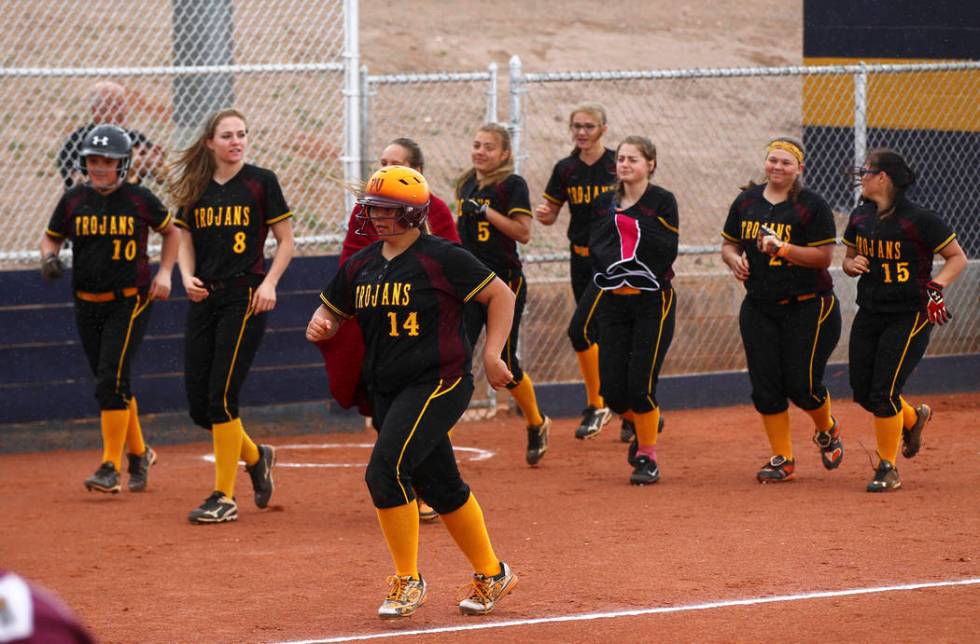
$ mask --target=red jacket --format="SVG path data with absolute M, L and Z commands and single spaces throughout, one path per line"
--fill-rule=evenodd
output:
M 372 412 L 360 371 L 365 352 L 363 335 L 355 317 L 344 323 L 330 340 L 317 343 L 323 357 L 331 395 L 342 407 L 347 408 L 357 405 L 361 415 L 371 416 Z M 355 232 L 362 222 L 356 219 L 362 208 L 356 204 L 350 216 L 348 227 L 339 262 L 341 266 L 355 253 L 379 239 L 369 221 L 364 223 L 366 235 L 360 235 Z M 445 202 L 432 194 L 427 222 L 431 232 L 456 244 L 460 241 L 452 214 Z

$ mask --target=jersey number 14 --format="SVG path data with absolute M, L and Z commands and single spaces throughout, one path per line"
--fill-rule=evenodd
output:
M 417 312 L 409 312 L 403 322 L 399 327 L 398 316 L 396 312 L 387 312 L 390 324 L 390 328 L 389 337 L 400 337 L 400 330 L 406 330 L 408 336 L 419 336 L 419 325 L 417 319 Z

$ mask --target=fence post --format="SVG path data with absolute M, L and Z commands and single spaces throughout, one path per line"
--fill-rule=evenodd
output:
M 344 180 L 349 184 L 357 182 L 361 179 L 360 157 L 361 141 L 360 92 L 359 69 L 358 0 L 344 0 L 345 41 L 343 54 L 344 64 L 345 137 L 343 162 L 344 166 Z M 354 205 L 354 196 L 345 190 L 345 212 L 350 212 Z
M 361 114 L 360 147 L 361 177 L 369 177 L 371 170 L 371 162 L 372 158 L 370 148 L 371 141 L 370 96 L 370 88 L 368 68 L 365 64 L 360 67 L 360 94 Z
M 522 128 L 523 124 L 522 107 L 522 94 L 525 93 L 521 59 L 515 53 L 509 61 L 510 76 L 509 84 L 510 100 L 509 127 L 512 139 L 512 148 L 514 157 L 516 174 L 521 174 L 525 157 L 522 150 Z
M 487 105 L 486 122 L 496 122 L 498 111 L 498 66 L 496 62 L 491 62 L 488 67 L 488 70 L 490 78 L 487 91 Z
M 865 61 L 860 62 L 861 71 L 854 75 L 854 99 L 855 103 L 854 122 L 854 167 L 860 167 L 864 165 L 867 145 L 867 74 Z M 855 207 L 861 198 L 861 189 L 858 185 L 854 190 L 854 201 Z

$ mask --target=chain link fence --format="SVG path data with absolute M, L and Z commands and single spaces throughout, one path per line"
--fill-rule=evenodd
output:
M 958 232 L 960 242 L 972 259 L 980 255 L 980 63 L 960 63 L 660 71 L 524 74 L 516 57 L 511 63 L 510 86 L 511 127 L 517 143 L 518 170 L 528 181 L 534 202 L 540 199 L 554 163 L 572 150 L 567 126 L 570 109 L 585 101 L 599 101 L 610 115 L 606 144 L 611 147 L 628 134 L 648 135 L 659 148 L 655 181 L 677 195 L 681 220 L 681 256 L 677 261 L 678 327 L 663 373 L 672 374 L 741 369 L 745 367 L 736 314 L 745 291 L 720 260 L 720 231 L 732 200 L 749 180 L 761 180 L 765 146 L 775 135 L 788 134 L 803 138 L 807 148 L 806 183 L 832 203 L 840 236 L 857 195 L 844 171 L 863 161 L 866 150 L 883 145 L 901 150 L 920 176 L 909 196 L 940 212 Z M 522 332 L 523 361 L 537 382 L 580 381 L 578 366 L 564 331 L 575 306 L 567 278 L 567 208 L 553 227 L 536 226 L 532 243 L 524 249 L 530 299 Z M 950 290 L 950 303 L 962 322 L 935 335 L 930 351 L 932 355 L 980 352 L 978 270 L 975 260 L 959 283 Z M 846 362 L 847 336 L 855 312 L 856 283 L 836 269 L 832 271 L 845 316 L 844 335 L 831 361 Z M 839 247 L 835 267 L 844 254 Z
M 330 179 L 343 176 L 344 137 L 343 52 L 345 35 L 344 0 L 312 3 L 307 0 L 171 0 L 137 0 L 121 3 L 110 0 L 69 0 L 59 3 L 8 0 L 0 16 L 0 210 L 5 218 L 5 233 L 0 236 L 0 260 L 6 267 L 35 261 L 39 239 L 64 186 L 58 163 L 59 151 L 73 132 L 98 118 L 118 123 L 143 134 L 157 149 L 169 155 L 192 139 L 209 112 L 233 104 L 248 116 L 251 139 L 250 161 L 275 170 L 294 213 L 296 235 L 318 244 L 341 235 L 345 223 L 342 193 Z M 106 81 L 119 84 L 125 91 L 125 104 L 106 107 Z M 148 177 L 145 184 L 164 198 L 162 184 Z

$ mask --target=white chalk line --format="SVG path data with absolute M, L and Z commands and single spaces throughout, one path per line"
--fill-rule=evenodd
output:
M 276 644 L 326 644 L 336 642 L 358 641 L 421 635 L 517 627 L 543 624 L 584 621 L 707 610 L 713 609 L 851 596 L 980 584 L 980 577 L 967 579 L 860 588 L 835 591 L 822 591 L 785 595 L 716 601 L 704 603 L 608 612 L 603 612 L 492 622 L 411 630 L 337 636 L 321 639 L 284 641 Z
M 320 443 L 318 444 L 296 444 L 274 445 L 277 451 L 282 450 L 309 449 L 330 449 L 355 448 L 370 449 L 374 447 L 374 443 Z M 367 462 L 359 463 L 328 463 L 284 462 L 277 457 L 276 462 L 276 467 L 295 468 L 362 468 L 367 466 Z M 465 461 L 479 461 L 486 460 L 495 456 L 495 452 L 478 448 L 453 445 L 454 452 L 466 454 Z M 214 453 L 202 455 L 201 459 L 212 464 L 215 460 Z M 243 465 L 242 461 L 238 462 Z

